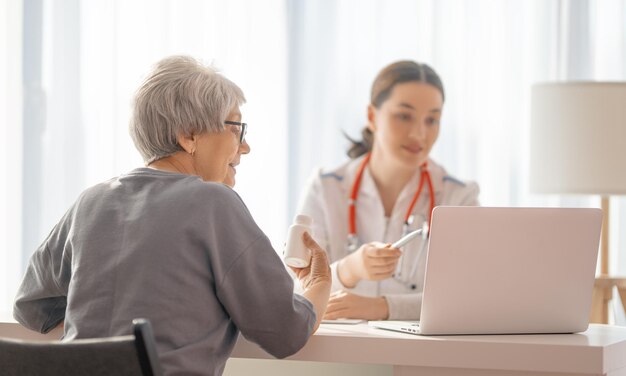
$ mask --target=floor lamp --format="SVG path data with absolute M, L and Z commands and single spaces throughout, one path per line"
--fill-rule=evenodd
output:
M 617 287 L 626 310 L 626 279 L 609 276 L 609 196 L 626 194 L 626 82 L 559 82 L 533 85 L 532 89 L 530 155 L 530 188 L 533 193 L 582 194 L 600 195 L 604 214 L 600 255 L 600 274 L 596 279 L 590 322 L 608 323 L 608 309 L 613 292 L 613 286 Z

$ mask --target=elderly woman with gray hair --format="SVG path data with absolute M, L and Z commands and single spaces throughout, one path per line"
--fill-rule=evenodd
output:
M 245 139 L 247 125 L 241 122 L 240 107 L 245 101 L 242 91 L 224 76 L 188 57 L 176 56 L 161 60 L 136 93 L 130 133 L 147 166 L 94 186 L 83 192 L 32 256 L 15 302 L 14 315 L 19 322 L 35 331 L 46 332 L 64 322 L 64 339 L 103 337 L 129 334 L 132 318 L 145 317 L 152 321 L 160 359 L 167 375 L 221 375 L 239 332 L 276 357 L 285 357 L 299 350 L 319 325 L 328 301 L 331 279 L 326 253 L 305 233 L 304 242 L 313 255 L 310 267 L 295 270 L 304 288 L 302 296 L 293 294 L 293 283 L 268 239 L 254 221 L 242 200 L 233 189 L 237 165 L 250 148 Z

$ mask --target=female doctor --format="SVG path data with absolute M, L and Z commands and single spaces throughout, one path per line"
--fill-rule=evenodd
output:
M 444 98 L 443 84 L 435 71 L 427 65 L 409 61 L 399 61 L 384 68 L 377 76 L 372 86 L 370 103 L 367 109 L 368 124 L 362 132 L 363 140 L 354 144 L 347 153 L 352 159 L 332 171 L 314 173 L 302 198 L 299 212 L 313 216 L 313 236 L 328 253 L 331 262 L 332 280 L 332 293 L 324 319 L 352 318 L 372 320 L 391 319 L 418 319 L 420 314 L 429 226 L 432 209 L 438 205 L 478 205 L 479 185 L 460 181 L 449 175 L 444 168 L 428 157 L 439 134 Z M 398 250 L 390 245 L 407 233 L 423 227 L 423 235 Z

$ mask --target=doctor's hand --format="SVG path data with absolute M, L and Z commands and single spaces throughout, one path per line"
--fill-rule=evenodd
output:
M 348 288 L 352 288 L 361 280 L 372 280 L 376 281 L 386 279 L 392 276 L 396 268 L 401 252 L 399 249 L 391 248 L 391 245 L 378 242 L 371 242 L 362 245 L 358 250 L 340 260 L 337 266 L 339 279 L 344 286 Z
M 344 318 L 349 319 L 384 320 L 388 318 L 389 314 L 387 300 L 383 297 L 367 297 L 350 293 L 346 291 L 337 291 L 331 295 L 324 318 L 328 320 Z

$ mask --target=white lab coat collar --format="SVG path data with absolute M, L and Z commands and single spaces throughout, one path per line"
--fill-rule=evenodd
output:
M 374 239 L 361 239 L 362 243 L 373 240 L 393 242 L 402 235 L 400 225 L 388 230 L 385 220 L 385 215 L 383 205 L 377 187 L 367 167 L 363 174 L 357 198 L 357 229 L 362 234 L 369 234 Z M 403 189 L 395 203 L 389 219 L 392 223 L 403 223 L 407 210 L 419 184 L 421 170 L 417 168 L 412 178 Z M 343 177 L 341 186 L 347 201 L 350 197 L 351 193 L 358 170 L 364 157 L 364 155 L 348 163 L 335 172 Z M 446 174 L 445 170 L 429 158 L 429 169 L 435 193 L 435 204 L 439 203 L 443 194 L 443 178 Z M 430 204 L 430 191 L 426 181 L 424 186 L 412 213 L 428 213 Z M 367 217 L 363 218 L 363 213 L 367 213 Z
M 364 157 L 363 155 L 349 163 L 346 167 L 344 178 L 342 182 L 343 189 L 346 194 L 346 199 L 350 196 L 356 175 Z M 428 164 L 435 193 L 435 197 L 443 191 L 443 179 L 446 174 L 445 170 L 430 158 Z M 367 167 L 363 174 L 361 184 L 358 195 L 358 197 L 367 196 L 380 197 L 376 185 Z M 404 200 L 407 195 L 412 198 L 419 183 L 421 171 L 418 167 L 411 179 L 406 185 L 398 198 L 399 202 Z M 428 193 L 428 188 L 426 185 L 423 189 Z

